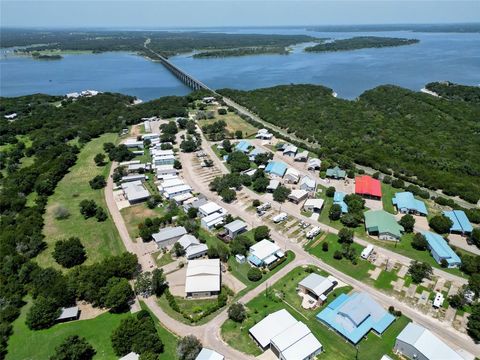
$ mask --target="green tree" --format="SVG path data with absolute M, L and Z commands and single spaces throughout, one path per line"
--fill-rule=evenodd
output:
M 248 156 L 244 153 L 240 151 L 233 151 L 228 157 L 227 162 L 230 166 L 231 172 L 235 173 L 244 171 L 249 169 L 250 167 L 250 161 Z
M 422 251 L 426 250 L 428 247 L 428 243 L 425 236 L 424 235 L 420 233 L 416 233 L 413 238 L 411 244 L 414 249 Z
M 180 339 L 177 346 L 177 355 L 179 360 L 195 360 L 202 348 L 202 344 L 200 342 L 196 337 L 192 335 L 188 335 Z
M 331 198 L 335 196 L 334 195 L 336 191 L 335 187 L 331 186 L 326 189 L 326 196 Z
M 138 275 L 135 282 L 135 293 L 140 294 L 145 297 L 152 295 L 152 273 L 147 271 L 139 274 Z
M 472 308 L 472 312 L 468 319 L 467 327 L 467 331 L 469 335 L 473 340 L 477 342 L 480 341 L 480 304 L 475 304 Z
M 340 205 L 338 204 L 333 204 L 330 209 L 329 212 L 329 219 L 333 221 L 338 220 L 339 220 L 342 214 L 342 210 Z
M 226 139 L 224 140 L 223 140 L 222 144 L 223 148 L 227 153 L 231 153 L 232 151 L 232 145 L 230 141 L 231 140 Z
M 26 323 L 29 328 L 33 330 L 37 330 L 47 328 L 53 325 L 60 314 L 60 309 L 55 300 L 51 298 L 38 297 L 38 298 L 34 300 L 33 304 L 27 313 L 26 318 Z
M 247 273 L 247 276 L 249 280 L 255 282 L 259 281 L 262 277 L 262 272 L 256 267 L 251 267 Z
M 428 264 L 423 262 L 420 262 L 415 260 L 411 262 L 411 263 L 408 270 L 408 274 L 412 277 L 412 281 L 417 284 L 421 283 L 425 278 L 430 279 L 433 273 L 432 267 Z
M 413 232 L 414 227 L 415 223 L 415 218 L 410 214 L 406 214 L 399 220 L 399 224 L 404 227 L 405 232 L 409 233 Z
M 328 252 L 329 248 L 329 243 L 327 241 L 323 241 L 325 242 L 322 242 L 322 251 L 327 252 Z
M 338 234 L 338 242 L 344 244 L 349 244 L 353 243 L 354 234 L 353 230 L 349 229 L 344 227 L 344 228 L 341 229 Z
M 95 164 L 98 166 L 104 166 L 105 164 L 105 160 L 106 158 L 104 154 L 103 153 L 99 153 L 95 155 L 94 160 Z
M 88 343 L 86 339 L 77 335 L 71 335 L 64 339 L 64 340 L 60 345 L 56 347 L 54 355 L 50 357 L 50 360 L 89 360 L 93 358 L 96 353 L 95 349 Z
M 470 238 L 474 244 L 478 247 L 480 247 L 480 229 L 478 226 L 476 229 L 475 227 L 471 233 Z
M 236 199 L 236 193 L 234 190 L 227 188 L 226 188 L 222 190 L 219 195 L 221 196 L 223 201 L 227 203 L 230 203 Z
M 247 315 L 246 310 L 243 304 L 239 303 L 233 303 L 228 310 L 228 315 L 230 319 L 234 321 L 239 323 L 243 322 Z
M 110 308 L 110 311 L 116 313 L 123 312 L 129 309 L 129 305 L 130 301 L 134 298 L 134 294 L 132 289 L 127 279 L 123 278 L 111 278 L 108 282 L 107 287 L 107 291 L 104 302 L 106 307 Z
M 451 227 L 452 227 L 453 223 L 451 219 L 442 214 L 441 215 L 437 215 L 431 218 L 429 222 L 429 226 L 435 231 L 440 234 L 445 234 L 449 232 Z
M 157 296 L 161 296 L 166 288 L 167 287 L 165 274 L 163 273 L 163 269 L 154 269 L 152 273 L 152 289 L 153 293 Z
M 235 138 L 237 139 L 241 139 L 243 138 L 243 134 L 241 130 L 237 130 L 236 132 L 235 130 Z
M 282 185 L 280 185 L 274 190 L 273 195 L 273 199 L 278 202 L 282 203 L 286 201 L 291 192 L 291 190 Z
M 192 219 L 196 218 L 198 213 L 198 209 L 194 208 L 195 207 L 190 207 L 187 211 L 187 213 L 188 217 Z
M 86 199 L 81 201 L 79 205 L 80 207 L 80 212 L 86 220 L 87 219 L 94 216 L 95 216 L 97 210 L 97 206 L 94 200 L 86 200 Z
M 270 230 L 267 225 L 263 225 L 256 227 L 254 230 L 254 240 L 258 242 L 259 241 L 268 238 L 270 235 Z
M 102 222 L 106 220 L 108 218 L 107 214 L 103 208 L 101 207 L 97 207 L 95 214 L 95 216 L 98 222 Z
M 476 274 L 473 274 L 469 277 L 468 284 L 467 288 L 472 291 L 474 292 L 476 297 L 480 296 L 480 274 L 478 273 L 474 273 Z
M 86 259 L 86 251 L 79 238 L 75 237 L 71 237 L 65 240 L 60 240 L 55 243 L 54 251 L 52 255 L 56 262 L 63 266 L 63 267 L 70 268 L 76 265 L 82 264 Z
M 173 249 L 172 249 L 175 255 L 175 256 L 179 257 L 184 256 L 186 252 L 182 245 L 178 242 L 176 242 L 173 247 Z
M 263 177 L 259 177 L 254 180 L 252 186 L 253 190 L 259 193 L 264 193 L 266 190 L 269 184 L 269 180 L 264 176 Z

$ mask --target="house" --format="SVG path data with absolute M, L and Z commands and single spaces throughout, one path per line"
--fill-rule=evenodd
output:
M 138 141 L 135 139 L 127 139 L 124 143 L 124 145 L 128 148 L 138 148 L 142 149 L 144 148 L 144 144 L 143 141 Z
M 142 140 L 149 140 L 158 139 L 160 138 L 160 134 L 156 133 L 149 133 L 147 134 L 143 134 L 142 136 Z
M 227 229 L 228 235 L 232 240 L 234 238 L 241 233 L 246 231 L 247 227 L 247 225 L 244 221 L 240 220 L 237 219 L 232 222 L 228 223 L 224 227 L 226 231 Z
M 161 248 L 172 245 L 183 236 L 187 233 L 186 229 L 182 226 L 176 227 L 167 227 L 160 229 L 159 233 L 155 233 L 151 236 L 157 244 L 158 247 Z
M 12 120 L 16 118 L 17 117 L 17 113 L 10 113 L 12 114 L 8 114 L 4 115 L 4 118 L 8 120 Z
M 167 154 L 163 155 L 154 155 L 152 158 L 152 162 L 155 167 L 163 165 L 173 165 L 175 161 L 175 156 L 172 154 Z M 165 152 L 169 151 L 171 150 L 165 150 Z
M 131 175 L 123 176 L 121 179 L 122 184 L 123 183 L 137 181 L 144 181 L 148 178 L 145 175 L 141 174 L 135 174 Z
M 251 146 L 250 142 L 245 140 L 243 140 L 239 142 L 235 145 L 235 151 L 239 151 L 244 153 L 246 154 L 248 153 Z
M 383 240 L 398 241 L 401 237 L 404 230 L 402 226 L 398 224 L 394 216 L 391 214 L 383 210 L 369 210 L 364 213 L 365 223 L 366 229 L 370 235 L 378 235 L 379 239 Z
M 280 186 L 280 181 L 275 179 L 271 179 L 268 186 L 267 185 L 267 189 L 266 187 L 267 192 L 272 192 Z
M 213 350 L 205 348 L 202 348 L 202 349 L 198 355 L 197 356 L 195 360 L 223 360 L 225 359 L 224 356 Z
M 223 224 L 227 213 L 217 212 L 216 212 L 201 218 L 201 227 L 207 230 L 210 230 L 214 228 Z
M 192 198 L 189 202 L 185 202 L 183 206 L 185 212 L 187 212 L 189 208 L 193 207 L 194 208 L 198 210 L 200 207 L 201 206 L 209 202 L 209 200 L 205 197 L 202 195 L 200 195 L 196 198 Z
M 165 191 L 170 188 L 178 186 L 185 185 L 185 182 L 181 179 L 177 177 L 175 178 L 166 179 L 160 183 L 161 184 L 157 186 L 157 188 L 161 193 Z
M 184 202 L 189 200 L 193 198 L 194 197 L 193 194 L 189 193 L 184 193 L 172 197 L 171 199 L 173 199 L 177 205 L 183 205 Z
M 144 129 L 146 133 L 151 133 L 152 130 L 151 129 L 150 121 L 149 120 L 145 120 L 143 124 L 144 125 Z
M 276 161 L 270 161 L 267 165 L 265 169 L 265 172 L 271 175 L 279 177 L 283 177 L 285 173 L 287 170 L 287 166 L 284 162 Z
M 366 175 L 356 177 L 355 182 L 355 193 L 364 197 L 369 198 L 380 200 L 382 196 L 381 185 L 380 181 L 371 177 L 371 176 Z
M 317 305 L 321 305 L 327 298 L 328 293 L 332 291 L 334 287 L 339 283 L 333 279 L 333 282 L 330 278 L 324 277 L 315 273 L 311 273 L 301 281 L 299 282 L 298 287 L 303 294 L 307 295 L 315 300 Z
M 299 149 L 295 146 L 290 144 L 288 145 L 286 145 L 283 149 L 283 155 L 285 156 L 294 157 L 296 154 L 298 150 Z
M 259 148 L 256 147 L 248 154 L 250 162 L 251 161 L 255 161 L 255 158 L 257 155 L 266 153 L 267 152 Z
M 192 189 L 189 185 L 185 184 L 184 185 L 180 185 L 171 187 L 164 190 L 163 192 L 163 196 L 168 199 L 172 198 L 178 195 L 189 193 L 193 190 Z
M 405 358 L 413 360 L 437 360 L 441 359 L 456 360 L 464 360 L 464 358 L 442 341 L 429 330 L 417 324 L 411 322 L 403 329 L 397 337 L 395 342 L 394 349 L 395 353 L 401 354 Z
M 297 204 L 299 203 L 308 197 L 308 192 L 304 190 L 294 189 L 294 191 L 293 189 L 288 197 L 289 200 L 294 203 Z
M 308 192 L 314 192 L 316 188 L 316 184 L 315 180 L 307 176 L 303 176 L 300 180 L 299 184 L 299 188 Z
M 337 166 L 336 167 L 327 169 L 326 172 L 326 177 L 336 179 L 344 179 L 346 176 L 346 171 L 341 169 Z
M 414 198 L 414 195 L 410 192 L 399 192 L 392 198 L 392 202 L 396 207 L 398 212 L 406 214 L 408 213 L 418 215 L 427 216 L 428 212 L 425 203 L 422 201 Z
M 324 200 L 322 199 L 312 198 L 306 200 L 303 206 L 304 210 L 307 211 L 320 213 L 322 209 L 324 204 Z
M 285 173 L 284 178 L 284 179 L 286 183 L 295 184 L 299 181 L 300 177 L 300 173 L 294 168 L 288 168 Z
M 337 204 L 341 207 L 342 213 L 348 213 L 348 205 L 345 203 L 344 198 L 347 195 L 343 192 L 337 192 L 337 190 L 334 194 L 333 200 L 333 204 Z
M 307 169 L 310 170 L 315 170 L 320 169 L 321 165 L 321 160 L 317 158 L 310 158 L 308 161 L 307 165 Z
M 287 310 L 283 309 L 266 316 L 265 318 L 249 329 L 249 333 L 263 351 L 270 349 L 280 360 L 297 360 L 314 359 L 322 350 L 322 346 L 305 324 L 296 320 Z
M 227 212 L 224 208 L 214 202 L 210 201 L 198 207 L 198 213 L 199 217 L 205 217 L 213 214 L 216 213 L 226 214 Z
M 193 297 L 193 298 L 214 296 L 219 294 L 221 290 L 221 280 L 220 259 L 202 259 L 200 260 L 190 260 L 187 266 L 185 287 L 186 297 Z
M 275 243 L 268 240 L 264 239 L 250 247 L 249 251 L 249 255 L 246 259 L 253 265 L 259 267 L 268 266 L 272 264 L 285 255 Z
M 194 259 L 206 255 L 208 250 L 208 246 L 204 244 L 200 243 L 198 239 L 192 235 L 188 234 L 184 234 L 177 242 L 185 249 L 186 253 L 185 255 L 188 260 Z
M 136 204 L 146 200 L 150 197 L 149 191 L 145 188 L 141 180 L 135 180 L 137 181 L 132 181 L 124 183 L 123 182 L 121 186 L 123 191 L 126 198 L 130 204 Z
M 78 306 L 73 306 L 75 307 L 69 307 L 67 308 L 63 307 L 61 308 L 61 312 L 57 319 L 56 320 L 57 323 L 64 322 L 72 321 L 74 320 L 78 320 L 80 315 L 80 311 Z
M 140 355 L 134 352 L 131 352 L 126 355 L 120 358 L 119 360 L 138 360 L 140 359 Z
M 150 164 L 147 164 L 140 163 L 136 164 L 131 164 L 127 166 L 127 172 L 130 173 L 144 172 L 150 170 L 151 167 Z
M 216 101 L 216 98 L 214 97 L 203 97 L 202 100 L 203 103 L 208 104 L 212 103 Z
M 306 162 L 308 158 L 309 153 L 305 149 L 305 151 L 300 152 L 295 155 L 294 157 L 294 161 L 301 162 Z
M 394 316 L 386 311 L 366 293 L 357 293 L 350 295 L 342 294 L 329 303 L 326 308 L 316 315 L 317 319 L 336 331 L 352 343 L 356 344 L 373 329 L 380 336 L 395 320 Z
M 443 237 L 435 233 L 427 231 L 421 231 L 422 235 L 424 235 L 428 243 L 429 249 L 434 259 L 440 264 L 444 261 L 446 261 L 449 268 L 458 267 L 461 265 L 461 260 L 459 256 L 453 251 Z
M 174 168 L 173 164 L 166 164 L 168 165 L 163 165 L 155 166 L 156 175 L 157 179 L 161 179 L 167 176 L 172 175 L 178 174 L 178 170 Z
M 274 134 L 270 133 L 267 129 L 260 129 L 259 131 L 258 129 L 256 136 L 254 137 L 265 140 L 269 140 L 272 139 L 273 135 Z
M 450 233 L 458 233 L 464 235 L 468 235 L 474 230 L 464 211 L 462 210 L 455 210 L 451 211 L 444 211 L 442 214 L 450 218 L 453 223 L 452 227 L 450 229 Z

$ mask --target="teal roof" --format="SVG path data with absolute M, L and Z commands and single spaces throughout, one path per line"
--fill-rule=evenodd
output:
M 395 237 L 400 238 L 401 234 L 404 230 L 402 226 L 398 224 L 394 216 L 391 214 L 383 210 L 370 210 L 364 213 L 365 221 L 365 225 L 368 232 L 388 233 L 395 236 Z
M 410 192 L 400 192 L 395 194 L 394 198 L 392 199 L 392 203 L 396 206 L 399 211 L 414 211 L 427 216 L 428 212 L 424 202 L 414 198 L 414 195 Z
M 348 211 L 348 206 L 344 201 L 344 197 L 347 195 L 343 192 L 337 192 L 337 190 L 334 194 L 333 200 L 333 204 L 339 204 L 342 210 L 342 213 L 347 213 Z
M 266 167 L 265 170 L 266 173 L 270 173 L 276 175 L 280 177 L 283 177 L 287 169 L 287 165 L 285 163 L 278 161 L 270 161 Z
M 327 168 L 326 175 L 326 176 L 336 178 L 345 178 L 346 174 L 346 171 L 341 169 L 337 166 L 336 167 L 328 169 Z
M 457 232 L 466 233 L 470 233 L 474 230 L 466 215 L 464 211 L 460 210 L 454 210 L 452 211 L 444 211 L 443 214 L 452 220 L 453 224 L 450 230 L 450 231 Z
M 443 237 L 437 234 L 427 231 L 423 231 L 422 233 L 425 237 L 427 241 L 432 252 L 438 255 L 438 258 L 446 260 L 448 264 L 452 266 L 461 264 L 461 260 L 457 254 L 453 251 Z
M 251 146 L 249 142 L 244 140 L 243 140 L 236 144 L 235 149 L 235 150 L 240 151 L 245 153 L 248 152 L 249 147 Z

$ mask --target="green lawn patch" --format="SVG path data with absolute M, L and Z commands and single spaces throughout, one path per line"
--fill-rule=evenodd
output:
M 151 218 L 160 217 L 165 214 L 166 211 L 164 207 L 156 207 L 153 209 L 149 209 L 145 203 L 141 203 L 136 205 L 125 208 L 120 211 L 125 222 L 128 231 L 131 238 L 134 239 L 139 236 L 139 230 L 138 225 L 143 222 L 144 222 L 146 218 Z
M 342 336 L 331 330 L 317 320 L 316 316 L 322 308 L 308 310 L 301 308 L 300 298 L 296 292 L 296 287 L 299 281 L 308 275 L 304 268 L 298 267 L 280 280 L 272 287 L 262 293 L 246 304 L 248 313 L 247 319 L 241 324 L 228 320 L 222 325 L 221 332 L 223 339 L 231 346 L 242 352 L 256 356 L 261 354 L 261 350 L 249 336 L 248 330 L 267 315 L 281 309 L 286 309 L 298 320 L 303 322 L 307 325 L 323 346 L 324 351 L 318 358 L 330 360 L 347 360 L 355 359 L 356 348 L 348 343 Z M 402 316 L 395 321 L 380 338 L 371 332 L 366 340 L 362 340 L 359 346 L 358 359 L 363 360 L 380 359 L 382 355 L 387 354 L 396 359 L 392 352 L 393 345 L 396 337 L 410 320 Z M 327 304 L 340 294 L 350 292 L 351 286 L 337 289 L 328 296 Z M 317 268 L 311 268 L 319 274 L 328 275 Z
M 160 255 L 160 251 L 156 253 L 152 254 L 158 267 L 162 267 L 173 262 L 174 260 L 170 252 L 164 253 L 159 259 L 158 256 Z
M 59 267 L 52 258 L 53 244 L 60 239 L 75 236 L 80 238 L 87 251 L 87 264 L 97 262 L 106 257 L 119 254 L 124 251 L 124 246 L 110 215 L 106 221 L 99 222 L 94 218 L 85 220 L 79 211 L 79 203 L 85 199 L 92 199 L 108 213 L 103 190 L 93 190 L 88 183 L 96 175 L 108 176 L 111 164 L 101 167 L 96 166 L 93 159 L 96 154 L 103 152 L 103 143 L 108 142 L 116 143 L 118 139 L 118 134 L 104 134 L 98 138 L 94 139 L 84 146 L 78 156 L 77 162 L 58 184 L 53 195 L 49 197 L 46 212 L 44 216 L 45 224 L 43 232 L 48 247 L 35 259 L 43 267 L 52 266 Z M 54 216 L 54 209 L 60 205 L 68 210 L 70 214 L 69 219 L 57 220 Z
M 384 290 L 392 290 L 393 288 L 392 284 L 391 283 L 397 280 L 398 276 L 397 275 L 394 271 L 387 271 L 383 270 L 375 281 L 374 284 L 375 287 Z
M 382 182 L 381 184 L 382 196 L 383 209 L 388 212 L 394 214 L 396 213 L 394 206 L 392 202 L 392 198 L 394 197 L 396 192 L 401 191 L 400 189 L 396 189 L 391 186 L 390 184 L 386 184 Z
M 119 359 L 114 353 L 111 344 L 110 337 L 113 330 L 119 326 L 121 320 L 129 316 L 129 314 L 117 314 L 105 313 L 93 319 L 76 321 L 58 324 L 48 329 L 35 331 L 28 328 L 25 323 L 26 314 L 31 305 L 31 301 L 23 308 L 20 317 L 13 324 L 13 334 L 10 338 L 8 344 L 8 353 L 6 357 L 7 360 L 43 360 L 48 359 L 54 353 L 54 349 L 68 336 L 73 335 L 78 335 L 85 338 L 95 349 L 97 353 L 94 359 Z

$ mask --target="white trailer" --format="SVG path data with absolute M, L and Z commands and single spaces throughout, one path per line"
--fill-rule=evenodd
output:
M 365 247 L 361 253 L 361 257 L 364 259 L 368 259 L 368 258 L 372 253 L 374 249 L 373 245 L 368 245 L 366 248 Z
M 272 216 L 272 221 L 275 223 L 279 223 L 287 219 L 288 215 L 285 213 L 283 212 L 279 214 L 273 217 Z

